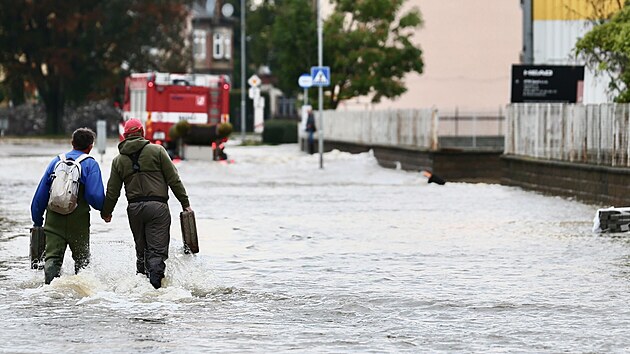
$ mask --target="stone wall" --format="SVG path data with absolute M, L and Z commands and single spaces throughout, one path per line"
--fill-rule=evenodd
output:
M 612 206 L 618 207 L 630 206 L 630 168 L 612 167 L 589 164 L 547 160 L 511 155 L 503 155 L 501 151 L 476 151 L 452 149 L 445 149 L 434 151 L 414 149 L 363 145 L 331 141 L 325 141 L 323 150 L 328 151 L 334 149 L 354 153 L 366 152 L 371 150 L 380 165 L 387 168 L 398 168 L 410 171 L 429 170 L 449 181 L 499 183 L 553 195 L 574 198 L 583 202 L 595 204 L 601 207 Z
M 118 136 L 118 125 L 122 118 L 121 112 L 117 109 L 107 100 L 89 102 L 80 106 L 66 106 L 63 121 L 65 132 L 68 135 L 78 128 L 83 127 L 87 127 L 96 131 L 96 122 L 99 120 L 106 120 L 108 128 L 108 136 L 113 137 Z M 4 133 L 10 136 L 35 136 L 45 134 L 46 118 L 46 112 L 42 104 L 24 104 L 14 107 L 0 108 L 0 118 L 4 118 L 8 119 L 8 128 Z
M 503 163 L 500 158 L 502 151 L 478 151 L 451 149 L 434 151 L 410 148 L 374 146 L 326 140 L 324 144 L 324 151 L 335 149 L 352 153 L 359 153 L 371 150 L 380 165 L 387 168 L 398 168 L 409 171 L 431 170 L 435 174 L 440 176 L 449 181 L 460 181 L 477 182 L 500 183 L 503 170 Z
M 502 158 L 504 167 L 502 184 L 516 186 L 549 194 L 574 198 L 584 202 L 597 204 L 603 206 L 630 206 L 630 169 L 625 168 L 601 166 L 589 164 L 542 160 L 505 154 Z

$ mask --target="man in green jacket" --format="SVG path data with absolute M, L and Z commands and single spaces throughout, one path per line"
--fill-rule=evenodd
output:
M 136 119 L 130 119 L 124 126 L 124 139 L 118 146 L 120 154 L 114 158 L 109 179 L 103 208 L 101 215 L 106 222 L 110 222 L 115 205 L 120 195 L 121 188 L 124 182 L 126 197 L 128 201 L 127 213 L 136 248 L 137 264 L 137 272 L 148 276 L 151 284 L 157 289 L 161 287 L 161 281 L 165 273 L 165 261 L 168 257 L 171 217 L 167 202 L 169 186 L 185 211 L 192 211 L 186 191 L 175 167 L 164 148 L 145 139 L 142 123 Z

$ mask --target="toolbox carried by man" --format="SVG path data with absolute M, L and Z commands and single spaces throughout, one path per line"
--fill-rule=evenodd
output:
M 184 211 L 180 213 L 180 218 L 182 237 L 184 245 L 184 252 L 187 254 L 193 253 L 194 254 L 199 252 L 198 240 L 196 224 L 194 213 L 194 211 Z

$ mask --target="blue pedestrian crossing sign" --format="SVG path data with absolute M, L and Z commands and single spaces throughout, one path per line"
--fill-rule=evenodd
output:
M 321 87 L 325 87 L 330 85 L 330 67 L 326 66 L 316 67 L 311 67 L 311 71 L 312 83 L 313 86 Z

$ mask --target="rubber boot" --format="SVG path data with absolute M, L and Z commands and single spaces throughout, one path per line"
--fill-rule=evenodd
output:
M 147 275 L 147 272 L 145 264 L 144 258 L 138 258 L 136 264 L 136 269 L 137 267 L 136 274 L 140 274 Z
M 60 276 L 62 266 L 67 245 L 66 241 L 58 235 L 52 232 L 47 232 L 44 269 L 45 279 L 45 284 L 50 284 L 53 279 Z
M 48 258 L 45 262 L 44 268 L 45 280 L 45 284 L 50 284 L 54 278 L 59 277 L 61 272 L 62 260 L 61 262 L 57 259 Z
M 159 274 L 154 272 L 149 274 L 149 280 L 151 284 L 155 289 L 159 289 L 161 286 L 161 281 L 163 277 Z

